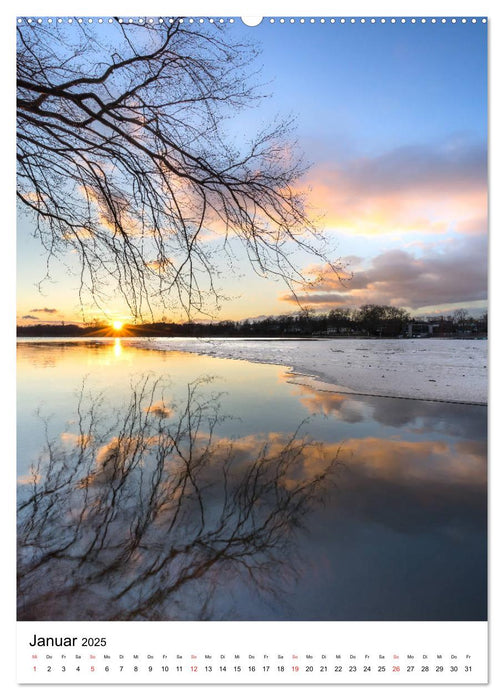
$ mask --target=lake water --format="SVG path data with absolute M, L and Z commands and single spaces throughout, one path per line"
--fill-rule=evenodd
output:
M 113 619 L 380 620 L 486 620 L 486 411 L 484 406 L 348 395 L 293 382 L 285 367 L 138 348 L 127 339 L 74 341 L 27 341 L 18 343 L 18 619 Z

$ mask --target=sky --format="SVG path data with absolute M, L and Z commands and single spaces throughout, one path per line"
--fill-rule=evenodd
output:
M 244 139 L 277 116 L 293 116 L 298 147 L 311 165 L 299 185 L 308 191 L 309 208 L 320 220 L 326 234 L 349 275 L 343 286 L 333 273 L 305 255 L 295 255 L 296 266 L 312 275 L 320 274 L 320 282 L 310 289 L 297 288 L 296 295 L 304 304 L 323 313 L 332 308 L 374 303 L 402 306 L 415 315 L 446 313 L 460 307 L 479 315 L 487 307 L 487 102 L 486 25 L 482 23 L 374 23 L 271 23 L 264 19 L 259 27 L 248 28 L 237 22 L 230 30 L 256 43 L 261 51 L 257 63 L 264 89 L 270 96 L 257 107 L 236 115 L 228 127 L 231 138 Z M 21 216 L 18 225 L 18 323 L 81 321 L 77 279 L 62 264 L 52 264 L 50 280 L 38 285 L 46 274 L 45 253 L 31 235 L 31 223 Z M 219 282 L 229 300 L 223 303 L 217 317 L 234 319 L 295 312 L 298 308 L 293 293 L 279 281 L 258 278 L 250 269 L 236 242 L 231 242 L 240 274 L 227 274 Z M 120 299 L 111 299 L 106 315 L 128 321 L 128 313 Z M 87 316 L 98 315 L 89 304 Z

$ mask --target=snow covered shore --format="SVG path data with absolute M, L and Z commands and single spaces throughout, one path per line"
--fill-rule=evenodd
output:
M 134 344 L 155 349 L 184 351 L 224 358 L 290 366 L 295 374 L 306 375 L 349 392 L 408 398 L 481 403 L 487 403 L 487 341 L 467 339 L 399 339 L 389 340 L 352 338 L 295 340 L 271 339 L 209 339 L 172 338 L 134 341 Z

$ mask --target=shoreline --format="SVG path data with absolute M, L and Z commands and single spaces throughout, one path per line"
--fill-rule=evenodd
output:
M 263 340 L 213 339 L 175 338 L 167 340 L 153 339 L 133 339 L 129 342 L 142 347 L 168 351 L 184 351 L 218 358 L 272 364 L 290 367 L 291 382 L 295 376 L 307 377 L 311 381 L 323 383 L 325 391 L 395 398 L 487 405 L 487 341 L 468 339 L 400 339 L 394 340 L 376 339 L 332 339 L 321 343 L 317 340 L 292 340 L 285 346 L 285 339 L 278 340 L 270 339 L 266 346 Z
M 425 401 L 425 402 L 475 406 L 486 406 L 489 404 L 485 401 L 476 401 L 436 398 L 425 398 L 408 396 L 404 396 L 393 394 L 385 394 L 369 393 L 362 390 L 358 391 L 339 386 L 319 378 L 313 376 L 300 374 L 291 370 L 286 381 L 291 384 L 299 386 L 304 386 L 322 393 L 336 393 L 340 395 L 370 397 L 377 398 L 394 399 L 404 401 Z M 309 381 L 299 381 L 296 379 L 306 379 Z
M 342 338 L 336 339 L 310 338 L 205 338 L 183 337 L 110 337 L 20 338 L 17 343 L 31 342 L 55 344 L 69 344 L 86 342 L 113 343 L 118 340 L 132 346 L 166 352 L 186 352 L 219 359 L 238 360 L 262 364 L 270 364 L 287 368 L 287 381 L 292 384 L 307 384 L 321 391 L 336 392 L 343 394 L 476 405 L 487 405 L 487 347 L 487 341 L 479 339 L 396 339 Z

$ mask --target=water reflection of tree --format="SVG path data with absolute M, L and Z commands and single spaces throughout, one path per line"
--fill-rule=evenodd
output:
M 272 595 L 283 581 L 296 575 L 295 534 L 304 525 L 307 513 L 327 492 L 327 484 L 338 462 L 322 455 L 315 474 L 304 469 L 307 450 L 313 455 L 313 444 L 298 431 L 280 443 L 266 440 L 247 455 L 229 440 L 216 437 L 216 428 L 222 421 L 218 396 L 203 390 L 201 382 L 189 384 L 186 403 L 179 409 L 158 399 L 159 386 L 148 379 L 133 387 L 129 404 L 112 425 L 103 400 L 81 395 L 77 411 L 79 426 L 70 446 L 65 442 L 47 439 L 46 449 L 32 469 L 30 486 L 24 486 L 18 514 L 19 540 L 18 544 L 19 619 L 186 619 L 212 617 L 212 590 L 241 576 L 259 592 Z

